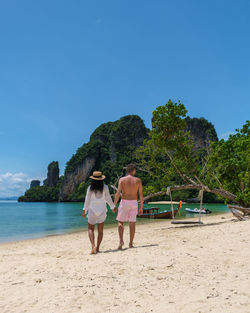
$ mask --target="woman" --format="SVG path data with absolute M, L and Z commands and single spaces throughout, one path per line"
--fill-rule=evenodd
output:
M 106 218 L 107 212 L 106 204 L 107 202 L 114 213 L 114 204 L 111 198 L 108 187 L 103 181 L 106 177 L 99 171 L 94 171 L 92 176 L 89 177 L 92 179 L 91 185 L 88 187 L 84 205 L 83 212 L 83 218 L 85 218 L 88 212 L 88 231 L 89 237 L 92 247 L 91 254 L 96 254 L 99 250 L 100 246 L 103 236 L 103 232 L 104 222 Z M 95 224 L 98 224 L 98 232 L 97 245 L 95 245 L 94 230 Z

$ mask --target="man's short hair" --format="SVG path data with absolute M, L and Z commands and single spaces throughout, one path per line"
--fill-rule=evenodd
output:
M 129 164 L 128 166 L 127 164 L 126 170 L 128 174 L 133 172 L 135 169 L 135 165 L 133 164 Z

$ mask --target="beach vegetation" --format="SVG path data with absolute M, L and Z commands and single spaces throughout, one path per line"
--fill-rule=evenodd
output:
M 137 157 L 139 165 L 142 168 L 151 176 L 153 183 L 144 189 L 149 193 L 148 198 L 158 191 L 157 196 L 161 190 L 163 195 L 166 190 L 167 186 L 174 186 L 173 190 L 204 190 L 228 201 L 235 202 L 243 206 L 249 206 L 249 198 L 250 200 L 249 187 L 250 142 L 249 133 L 249 120 L 241 129 L 237 129 L 235 134 L 229 136 L 228 140 L 216 140 L 216 135 L 209 130 L 210 134 L 207 138 L 207 144 L 202 148 L 197 147 L 191 133 L 187 128 L 187 110 L 181 102 L 172 102 L 170 99 L 167 104 L 159 107 L 153 111 L 152 122 L 152 129 L 149 133 L 149 138 L 145 140 L 143 145 L 137 149 Z

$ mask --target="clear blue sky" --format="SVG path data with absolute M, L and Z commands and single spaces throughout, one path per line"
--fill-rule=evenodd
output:
M 69 1 L 59 0 L 27 1 L 0 1 L 0 196 L 19 194 L 27 187 L 31 178 L 45 178 L 47 164 L 53 160 L 59 160 L 62 173 L 65 163 L 81 144 L 87 141 L 93 130 L 101 123 L 117 119 L 126 114 L 139 114 L 150 127 L 151 112 L 159 105 L 165 104 L 169 98 L 182 101 L 186 106 L 191 117 L 205 117 L 214 124 L 219 136 L 223 137 L 244 123 L 250 114 L 250 0 L 212 0 L 208 1 L 192 0 L 126 0 L 86 1 L 75 0 Z

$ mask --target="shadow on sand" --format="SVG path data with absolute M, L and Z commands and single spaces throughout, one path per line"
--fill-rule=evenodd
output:
M 135 246 L 132 248 L 130 248 L 126 247 L 128 248 L 118 249 L 110 249 L 108 250 L 100 252 L 102 253 L 111 253 L 121 251 L 125 251 L 130 249 L 134 250 L 132 249 L 144 248 L 148 248 L 152 247 L 159 246 L 158 244 L 151 244 L 147 245 Z

